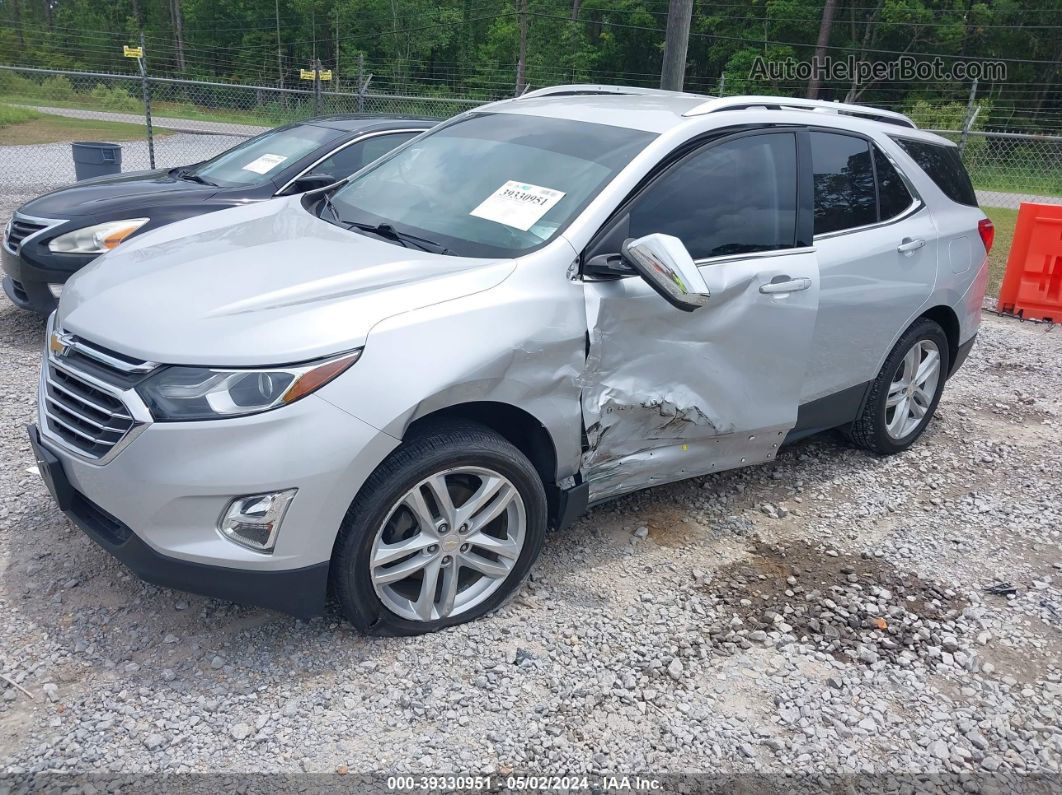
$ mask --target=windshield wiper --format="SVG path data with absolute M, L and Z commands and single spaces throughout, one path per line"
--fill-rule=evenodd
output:
M 178 169 L 173 173 L 177 178 L 210 186 L 217 186 L 217 184 L 206 179 L 201 176 L 186 169 Z
M 341 217 L 330 196 L 333 191 L 329 190 L 322 197 L 318 214 L 324 221 L 323 211 L 327 210 L 335 224 L 349 230 L 357 230 L 372 233 L 406 247 L 412 246 L 426 252 L 447 255 L 452 253 L 449 249 L 434 241 L 397 230 L 389 223 L 373 224 L 346 220 Z
M 337 225 L 346 226 L 346 223 L 340 217 L 337 209 L 331 199 L 330 195 L 325 194 L 321 203 L 322 209 L 327 209 L 330 213 L 334 221 Z M 317 217 L 321 217 L 320 212 Z
M 426 252 L 440 254 L 450 254 L 449 249 L 434 241 L 396 230 L 390 223 L 373 224 L 357 222 L 338 221 L 349 229 L 357 229 L 375 234 L 398 243 L 406 247 L 412 246 Z M 333 206 L 332 211 L 336 213 Z

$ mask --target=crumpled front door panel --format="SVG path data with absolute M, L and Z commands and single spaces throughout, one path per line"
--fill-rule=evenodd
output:
M 789 429 L 794 426 L 818 301 L 818 272 L 813 250 L 779 256 L 756 257 L 701 266 L 713 295 L 708 305 L 688 314 L 673 308 L 639 278 L 584 283 L 589 342 L 581 399 L 588 446 L 583 457 L 583 473 L 589 483 L 592 502 L 648 486 L 772 459 Z M 760 286 L 783 277 L 812 279 L 808 290 L 772 295 L 760 293 Z

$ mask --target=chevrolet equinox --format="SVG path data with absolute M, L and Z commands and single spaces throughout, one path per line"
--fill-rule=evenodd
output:
M 904 115 L 860 106 L 762 96 L 717 98 L 610 86 L 561 86 L 481 107 L 418 136 L 337 186 L 191 218 L 136 236 L 72 277 L 49 324 L 32 442 L 40 471 L 62 510 L 95 541 L 149 582 L 308 616 L 320 613 L 330 592 L 355 627 L 378 634 L 416 634 L 474 619 L 497 607 L 518 588 L 539 554 L 547 527 L 564 527 L 591 505 L 646 487 L 774 459 L 784 442 L 839 427 L 853 443 L 880 455 L 904 451 L 925 431 L 947 380 L 969 353 L 978 327 L 992 233 L 953 144 L 918 128 Z

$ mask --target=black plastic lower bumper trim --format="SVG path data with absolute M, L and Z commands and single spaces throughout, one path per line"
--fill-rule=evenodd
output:
M 975 344 L 977 335 L 975 333 L 970 339 L 958 346 L 954 360 L 950 365 L 948 377 L 952 376 L 964 362 Z

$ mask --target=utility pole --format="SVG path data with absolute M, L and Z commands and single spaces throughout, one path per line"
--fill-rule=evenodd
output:
M 518 0 L 519 48 L 515 90 L 515 96 L 521 96 L 526 89 L 526 67 L 527 45 L 527 0 Z
M 278 77 L 279 88 L 284 89 L 284 76 L 282 60 L 282 51 L 279 18 L 279 0 L 275 0 L 275 17 Z
M 978 113 L 979 109 L 975 105 L 978 82 L 976 78 L 974 78 L 971 86 L 966 113 L 959 144 L 960 155 L 964 153 L 970 130 Z
M 144 33 L 141 31 L 139 39 L 141 54 L 138 61 L 142 79 L 142 91 L 144 107 L 150 169 L 155 169 L 155 159 L 153 139 L 153 129 L 151 115 L 151 100 L 147 64 Z
M 170 0 L 171 4 L 171 13 L 174 35 L 174 39 L 176 60 L 176 64 L 179 71 L 183 72 L 186 66 L 185 57 L 185 50 L 183 30 L 183 12 L 181 6 L 181 0 Z
M 322 115 L 321 75 L 321 64 L 320 59 L 315 59 L 313 64 L 314 68 L 314 97 L 315 115 Z
M 821 18 L 820 29 L 812 65 L 812 72 L 807 91 L 807 98 L 816 100 L 821 82 L 820 77 L 820 70 L 825 67 L 826 52 L 832 27 L 832 23 L 837 4 L 836 0 L 826 0 Z
M 665 46 L 661 71 L 660 87 L 666 90 L 681 91 L 683 87 L 693 6 L 693 0 L 670 0 L 665 35 Z
M 335 17 L 334 62 L 333 90 L 337 92 L 341 90 L 339 73 L 340 61 L 340 42 L 339 38 L 340 18 L 339 3 L 335 4 Z
M 358 99 L 357 102 L 358 113 L 364 113 L 365 101 L 365 91 L 367 86 L 367 82 L 365 78 L 364 67 L 364 53 L 360 51 L 358 55 L 357 78 Z

